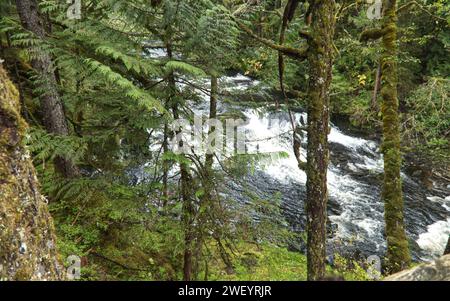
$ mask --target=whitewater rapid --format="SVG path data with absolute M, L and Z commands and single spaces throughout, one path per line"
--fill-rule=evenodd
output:
M 328 238 L 329 252 L 355 251 L 360 252 L 365 256 L 376 255 L 383 256 L 386 246 L 384 235 L 384 206 L 381 200 L 381 192 L 383 168 L 383 161 L 378 142 L 351 135 L 332 124 L 329 138 L 331 153 L 328 173 L 329 207 L 329 218 L 333 232 Z M 247 188 L 235 183 L 229 183 L 228 194 L 244 202 L 250 201 L 243 195 L 244 189 L 250 189 L 261 198 L 269 199 L 276 193 L 281 193 L 283 209 L 294 231 L 304 231 L 304 210 L 306 174 L 299 169 L 292 148 L 292 129 L 287 112 L 273 113 L 263 109 L 249 109 L 235 104 L 240 102 L 239 96 L 248 93 L 258 93 L 267 98 L 266 90 L 261 83 L 240 74 L 232 76 L 225 76 L 219 79 L 220 90 L 235 93 L 233 104 L 229 104 L 220 96 L 218 112 L 222 114 L 230 110 L 239 110 L 246 118 L 244 126 L 247 152 L 252 153 L 268 154 L 272 159 L 257 168 L 257 172 L 244 178 Z M 402 172 L 404 187 L 406 229 L 414 260 L 430 260 L 442 255 L 450 232 L 450 186 L 446 187 L 446 195 L 424 187 L 419 181 Z M 208 117 L 209 95 L 203 90 L 194 89 L 203 101 L 191 107 L 193 113 Z M 148 55 L 152 57 L 166 57 L 165 51 L 160 49 L 149 50 Z M 304 133 L 301 152 L 304 159 L 306 155 L 306 133 Z M 304 113 L 296 112 L 294 116 L 297 122 L 308 117 Z M 197 81 L 203 88 L 210 89 L 209 81 L 206 79 Z M 178 83 L 180 89 L 190 89 L 186 84 Z M 280 152 L 286 155 L 279 156 Z
M 336 126 L 331 124 L 331 130 L 328 138 L 331 146 L 331 157 L 337 153 L 336 149 L 341 149 L 348 154 L 348 160 L 341 160 L 336 162 L 332 157 L 328 172 L 328 187 L 330 198 L 336 201 L 340 206 L 339 214 L 330 214 L 329 219 L 332 223 L 337 225 L 337 229 L 329 240 L 331 244 L 344 245 L 352 244 L 356 247 L 364 245 L 369 245 L 365 251 L 366 255 L 379 255 L 383 253 L 386 247 L 384 235 L 384 205 L 381 199 L 381 179 L 384 165 L 378 142 L 348 135 Z M 287 157 L 274 156 L 272 162 L 265 164 L 260 170 L 278 183 L 286 185 L 297 185 L 306 186 L 306 174 L 298 168 L 298 164 L 293 152 L 292 143 L 292 127 L 287 113 L 274 113 L 266 112 L 255 109 L 243 109 L 242 111 L 246 118 L 245 130 L 247 139 L 246 144 L 249 153 L 264 153 L 269 154 L 286 153 Z M 442 255 L 450 233 L 450 196 L 445 198 L 434 196 L 433 191 L 426 190 L 414 179 L 402 171 L 402 176 L 405 187 L 405 198 L 407 229 L 411 244 L 416 244 L 421 249 L 413 251 L 415 259 L 428 260 Z M 245 91 L 245 86 L 252 87 L 258 84 L 241 75 L 223 79 L 223 83 L 233 88 L 240 91 Z M 297 122 L 306 121 L 307 117 L 305 113 L 294 113 Z M 302 157 L 306 158 L 306 131 L 303 137 Z M 415 206 L 422 206 L 423 217 L 415 211 Z M 303 206 L 304 199 L 295 204 Z M 438 206 L 429 206 L 432 201 Z

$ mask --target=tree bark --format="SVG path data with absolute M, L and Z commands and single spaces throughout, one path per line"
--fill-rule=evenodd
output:
M 192 193 L 191 186 L 192 179 L 189 170 L 189 166 L 184 162 L 180 162 L 181 197 L 183 202 L 183 210 L 182 217 L 184 226 L 185 238 L 183 274 L 183 281 L 192 281 L 193 257 L 193 246 L 195 239 L 195 235 L 193 227 L 194 208 L 192 202 Z M 180 118 L 178 104 L 173 98 L 175 98 L 177 91 L 174 72 L 171 72 L 168 78 L 169 89 L 172 91 L 172 109 L 174 119 L 176 120 Z M 173 52 L 171 42 L 169 41 L 165 44 L 169 59 L 173 59 Z M 183 148 L 183 141 L 179 141 L 180 148 Z
M 44 120 L 44 124 L 48 132 L 56 135 L 65 136 L 69 136 L 69 128 L 65 117 L 63 105 L 58 90 L 58 86 L 54 70 L 54 65 L 49 54 L 41 53 L 38 58 L 33 59 L 31 63 L 33 68 L 42 80 L 41 87 L 46 93 L 40 96 L 41 108 L 43 112 Z M 37 0 L 16 0 L 16 5 L 22 25 L 27 30 L 33 33 L 42 40 L 46 37 L 45 24 L 39 13 Z M 80 172 L 77 168 L 69 159 L 61 157 L 57 157 L 54 162 L 57 170 L 64 176 L 68 178 L 77 176 Z
M 326 231 L 328 194 L 327 187 L 327 171 L 329 159 L 329 147 L 328 143 L 329 125 L 329 88 L 331 83 L 334 52 L 333 43 L 335 24 L 335 1 L 331 0 L 310 1 L 311 14 L 311 26 L 308 55 L 309 68 L 308 101 L 307 107 L 308 123 L 307 170 L 307 198 L 306 203 L 307 225 L 307 258 L 308 280 L 314 281 L 324 279 L 326 271 Z
M 167 204 L 169 200 L 168 183 L 169 163 L 166 159 L 165 157 L 163 163 L 163 176 L 162 180 L 163 184 L 163 208 L 166 208 Z M 169 151 L 168 143 L 169 135 L 169 128 L 167 122 L 165 122 L 164 127 L 163 155 L 166 155 Z
M 52 219 L 48 211 L 46 199 L 39 193 L 39 184 L 28 152 L 23 143 L 27 125 L 20 114 L 20 105 L 18 92 L 0 65 L 0 280 L 60 280 L 64 278 L 62 266 L 59 261 L 56 249 L 54 229 Z
M 375 78 L 374 88 L 371 101 L 371 109 L 376 112 L 378 111 L 378 104 L 377 100 L 381 84 L 381 73 L 382 69 L 381 68 L 381 64 L 378 65 Z
M 202 182 L 204 193 L 200 201 L 196 235 L 197 234 L 194 258 L 195 256 L 195 261 L 193 273 L 197 279 L 198 276 L 200 263 L 203 251 L 203 244 L 205 240 L 208 218 L 214 214 L 210 214 L 216 206 L 216 204 L 213 200 L 214 178 L 213 168 L 214 158 L 214 154 L 207 152 L 205 158 L 205 162 L 202 173 Z M 211 120 L 217 118 L 217 108 L 218 86 L 218 77 L 212 74 L 210 82 L 211 84 L 209 117 Z M 212 127 L 209 130 L 208 135 L 213 134 L 216 128 Z
M 383 102 L 381 108 L 383 123 L 383 138 L 382 151 L 384 155 L 384 184 L 382 196 L 385 204 L 385 216 L 387 244 L 387 258 L 386 271 L 389 273 L 396 273 L 408 267 L 411 261 L 404 225 L 404 208 L 402 188 L 401 171 L 402 159 L 400 138 L 399 104 L 397 91 L 398 79 L 398 72 L 397 59 L 398 55 L 397 38 L 397 0 L 385 0 L 383 4 L 385 13 L 383 21 L 382 52 L 381 58 L 382 70 L 382 86 L 381 93 Z
M 217 106 L 218 84 L 218 78 L 212 74 L 211 79 L 211 88 L 210 103 L 210 107 L 209 118 L 212 119 L 216 119 L 217 117 Z M 210 172 L 212 168 L 214 156 L 214 154 L 212 154 L 208 153 L 207 155 L 206 153 L 205 167 L 208 173 L 209 172 Z M 212 133 L 214 132 L 214 128 L 213 128 L 208 132 Z

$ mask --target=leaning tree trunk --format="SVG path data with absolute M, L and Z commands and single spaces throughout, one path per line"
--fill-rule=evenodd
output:
M 42 80 L 41 89 L 46 92 L 40 96 L 41 108 L 43 112 L 44 124 L 48 132 L 56 135 L 67 136 L 69 132 L 67 121 L 64 114 L 64 108 L 58 90 L 57 82 L 54 71 L 54 65 L 49 54 L 44 53 L 40 53 L 38 58 L 33 59 L 31 63 L 33 68 Z M 44 39 L 46 35 L 42 18 L 39 13 L 37 0 L 16 0 L 16 5 L 23 27 L 34 34 L 39 38 Z M 55 158 L 55 165 L 57 170 L 66 177 L 74 177 L 78 174 L 78 170 L 74 164 L 66 158 L 60 157 Z
M 63 278 L 62 268 L 60 264 L 55 246 L 55 236 L 51 217 L 48 211 L 46 199 L 39 192 L 39 187 L 34 168 L 23 142 L 27 125 L 20 115 L 19 95 L 0 64 L 0 280 L 59 280 Z
M 397 38 L 397 1 L 393 0 L 384 0 L 384 12 L 382 44 L 383 44 L 381 57 L 382 69 L 382 88 L 381 93 L 383 102 L 381 108 L 383 120 L 383 141 L 382 150 L 384 157 L 384 186 L 382 195 L 385 205 L 385 216 L 387 244 L 387 273 L 395 273 L 407 268 L 410 263 L 410 257 L 404 225 L 404 209 L 402 189 L 401 170 L 402 159 L 400 137 L 399 106 L 397 87 L 398 83 L 398 74 L 397 59 L 398 55 Z
M 312 7 L 311 16 L 312 21 L 309 41 L 308 60 L 309 64 L 308 109 L 308 135 L 307 158 L 307 199 L 306 203 L 307 223 L 307 242 L 308 280 L 322 280 L 325 276 L 327 206 L 328 195 L 327 188 L 327 170 L 329 158 L 328 136 L 329 132 L 329 88 L 331 83 L 334 52 L 333 47 L 333 40 L 335 24 L 335 0 L 326 1 L 311 1 L 310 6 Z

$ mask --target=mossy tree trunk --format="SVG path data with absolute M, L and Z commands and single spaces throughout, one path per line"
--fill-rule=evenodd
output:
M 308 42 L 309 48 L 308 52 L 309 72 L 308 97 L 307 109 L 308 115 L 308 129 L 307 164 L 307 199 L 306 203 L 307 223 L 307 251 L 308 279 L 313 281 L 324 279 L 326 271 L 326 231 L 328 194 L 327 189 L 327 172 L 329 157 L 328 135 L 329 131 L 329 88 L 331 83 L 334 52 L 333 42 L 335 23 L 335 4 L 334 0 L 310 1 L 312 23 Z
M 40 95 L 41 109 L 43 113 L 44 124 L 48 132 L 61 136 L 65 136 L 69 135 L 69 129 L 65 115 L 62 101 L 58 91 L 58 86 L 55 74 L 54 65 L 50 55 L 45 53 L 40 53 L 38 58 L 33 59 L 31 63 L 33 68 L 42 80 L 41 83 L 42 87 L 40 87 L 45 93 Z M 34 34 L 39 38 L 44 39 L 47 34 L 44 26 L 44 22 L 39 13 L 38 4 L 38 0 L 16 0 L 16 7 L 23 27 Z M 68 158 L 58 157 L 55 160 L 56 169 L 64 176 L 69 178 L 77 176 L 79 172 L 77 168 Z
M 404 227 L 404 209 L 402 189 L 401 170 L 402 161 L 400 137 L 399 105 L 397 88 L 398 82 L 398 71 L 397 60 L 398 56 L 397 35 L 397 1 L 393 0 L 384 0 L 384 15 L 382 33 L 382 52 L 381 56 L 382 72 L 382 91 L 381 89 L 382 102 L 381 109 L 383 121 L 383 141 L 382 150 L 384 157 L 384 186 L 382 195 L 385 205 L 385 217 L 387 244 L 387 273 L 395 273 L 407 268 L 410 263 L 410 257 L 406 235 Z
M 0 280 L 58 280 L 63 279 L 62 267 L 58 259 L 55 242 L 54 229 L 51 216 L 48 211 L 46 199 L 40 194 L 38 181 L 29 154 L 24 145 L 23 141 L 27 126 L 20 114 L 20 105 L 18 92 L 8 78 L 0 64 Z
M 329 160 L 329 147 L 328 143 L 329 125 L 329 90 L 332 78 L 332 71 L 334 56 L 334 40 L 336 4 L 334 0 L 310 0 L 308 10 L 305 19 L 310 28 L 309 32 L 301 31 L 299 35 L 307 40 L 306 47 L 296 48 L 283 45 L 284 37 L 284 31 L 289 21 L 293 19 L 296 8 L 301 1 L 291 0 L 286 3 L 283 19 L 283 23 L 280 38 L 280 44 L 276 44 L 272 41 L 262 38 L 254 33 L 244 24 L 238 21 L 239 27 L 251 36 L 265 45 L 280 52 L 283 56 L 287 56 L 300 62 L 307 60 L 309 64 L 309 78 L 307 98 L 308 128 L 307 164 L 299 162 L 299 169 L 306 169 L 307 177 L 307 198 L 306 203 L 307 225 L 307 259 L 308 279 L 313 281 L 324 279 L 326 271 L 326 234 L 328 194 L 327 187 L 327 171 Z M 280 56 L 279 63 L 281 88 L 283 89 L 283 81 L 284 65 L 282 56 Z M 299 152 L 294 143 L 294 152 Z M 295 133 L 295 123 L 292 129 Z
M 387 244 L 386 263 L 386 271 L 388 274 L 395 273 L 407 268 L 411 261 L 405 229 L 404 222 L 404 206 L 402 188 L 401 171 L 402 159 L 399 109 L 398 90 L 397 92 L 398 81 L 397 10 L 397 0 L 383 0 L 383 12 L 384 14 L 381 28 L 369 29 L 363 32 L 361 38 L 362 41 L 382 39 L 381 68 L 381 93 L 382 99 L 381 110 L 383 122 L 383 137 L 382 150 L 384 157 L 384 181 L 382 197 L 385 205 L 385 228 Z

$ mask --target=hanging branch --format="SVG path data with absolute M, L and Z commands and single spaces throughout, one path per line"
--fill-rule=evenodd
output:
M 416 1 L 413 0 L 405 4 L 397 9 L 397 14 L 399 14 L 403 12 L 406 9 L 414 5 L 418 7 L 418 8 L 432 17 L 438 20 L 445 22 L 447 22 L 447 20 L 435 15 L 431 12 L 425 8 L 421 4 Z
M 277 44 L 270 40 L 261 37 L 256 34 L 242 22 L 234 18 L 235 21 L 240 28 L 249 35 L 255 39 L 263 44 L 288 56 L 294 59 L 301 61 L 306 60 L 309 47 L 306 45 L 301 48 L 296 48 Z

